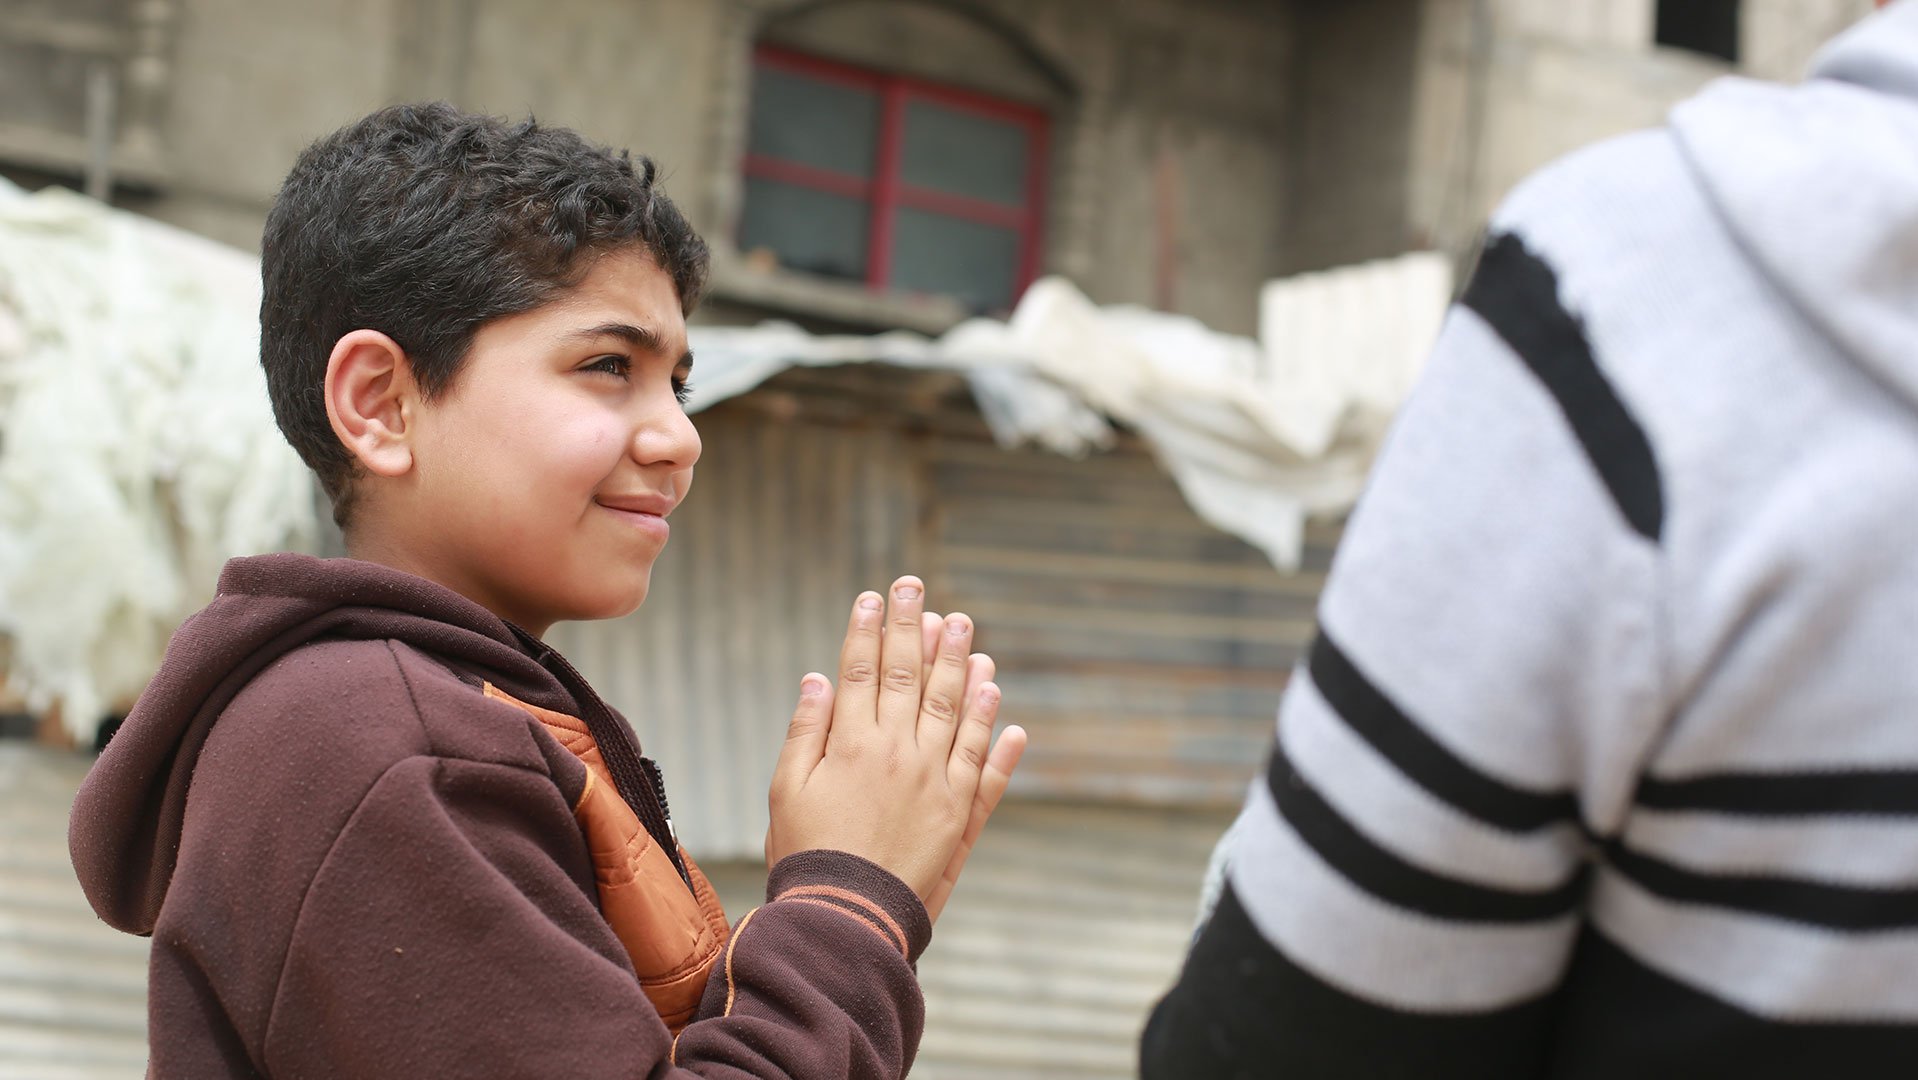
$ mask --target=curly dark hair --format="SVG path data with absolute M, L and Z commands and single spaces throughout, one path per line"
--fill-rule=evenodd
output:
M 478 330 L 488 321 L 541 307 L 585 277 L 593 255 L 637 245 L 673 279 L 683 311 L 692 313 L 706 281 L 708 247 L 656 184 L 652 161 L 592 144 L 570 129 L 469 114 L 443 102 L 387 107 L 319 140 L 303 151 L 274 199 L 262 241 L 261 359 L 276 420 L 286 438 L 317 475 L 343 528 L 349 520 L 355 461 L 330 428 L 323 395 L 324 374 L 333 345 L 353 329 L 376 329 L 405 349 L 417 382 L 430 400 L 452 387 Z

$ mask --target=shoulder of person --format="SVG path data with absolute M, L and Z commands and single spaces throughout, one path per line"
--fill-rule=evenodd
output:
M 1659 127 L 1630 132 L 1601 140 L 1568 153 L 1539 168 L 1514 185 L 1491 216 L 1489 231 L 1495 233 L 1528 229 L 1535 224 L 1569 219 L 1599 230 L 1618 224 L 1615 216 L 1662 215 L 1671 211 L 1670 200 L 1696 190 L 1696 179 L 1684 163 L 1681 151 L 1669 128 Z

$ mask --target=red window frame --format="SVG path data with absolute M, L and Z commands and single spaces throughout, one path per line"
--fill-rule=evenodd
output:
M 1049 119 L 1042 109 L 943 84 L 872 70 L 764 44 L 754 49 L 755 70 L 771 68 L 873 92 L 880 98 L 880 119 L 871 179 L 747 151 L 742 170 L 746 175 L 860 200 L 869 206 L 866 283 L 871 290 L 889 288 L 895 215 L 901 206 L 1013 230 L 1018 234 L 1018 256 L 1011 299 L 1014 303 L 1037 275 L 1041 256 Z M 1017 208 L 904 183 L 899 176 L 907 102 L 916 98 L 1020 127 L 1025 131 L 1027 156 L 1023 206 Z

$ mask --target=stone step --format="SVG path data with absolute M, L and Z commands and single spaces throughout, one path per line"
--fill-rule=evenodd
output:
M 65 1029 L 42 1024 L 26 1025 L 0 1018 L 0 1077 L 19 1078 L 82 1076 L 133 1080 L 144 1074 L 148 1054 L 144 1036 L 113 1036 L 87 1029 Z
M 1137 1076 L 1136 1040 L 1080 1040 L 1063 1033 L 1004 1032 L 969 1030 L 940 1024 L 929 1025 L 921 1044 L 919 1059 L 929 1076 L 941 1076 L 940 1068 L 960 1065 L 997 1077 L 1094 1077 L 1115 1080 Z M 916 1066 L 912 1075 L 918 1080 L 922 1070 Z
M 963 955 L 1012 964 L 1026 964 L 1048 956 L 1068 956 L 1094 970 L 1151 972 L 1177 965 L 1190 938 L 1186 928 L 1142 925 L 1115 918 L 1076 918 L 1070 913 L 1025 912 L 1004 918 L 982 916 L 975 920 L 943 920 L 936 930 L 927 956 Z M 1095 951 L 1073 942 L 1073 934 L 1083 935 L 1083 940 L 1100 942 L 1104 948 Z
M 0 940 L 43 940 L 60 942 L 76 950 L 108 956 L 136 958 L 143 964 L 148 950 L 147 940 L 116 931 L 99 920 L 88 907 L 65 905 L 33 905 L 17 902 L 0 894 Z
M 144 1039 L 146 1013 L 145 992 L 130 994 L 119 990 L 95 986 L 71 987 L 55 992 L 31 986 L 0 983 L 0 1022 Z
M 0 878 L 0 907 L 9 910 L 24 909 L 62 911 L 93 916 L 92 910 L 77 882 L 70 875 L 63 879 L 51 876 L 23 876 Z M 103 932 L 113 932 L 96 918 L 96 922 Z
M 1171 985 L 1177 968 L 1122 979 L 1074 965 L 1015 967 L 967 958 L 936 964 L 921 960 L 921 983 L 929 1000 L 962 997 L 1063 1003 L 1099 1009 L 1137 1012 Z
M 0 938 L 0 984 L 43 989 L 57 993 L 99 990 L 143 999 L 146 991 L 148 972 L 145 956 L 111 953 L 74 947 L 69 941 L 11 940 Z

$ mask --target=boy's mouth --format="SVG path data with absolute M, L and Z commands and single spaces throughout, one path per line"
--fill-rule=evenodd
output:
M 664 538 L 671 531 L 666 519 L 678 501 L 669 496 L 647 493 L 639 493 L 630 495 L 602 496 L 594 500 L 602 507 L 612 512 L 635 526 Z

